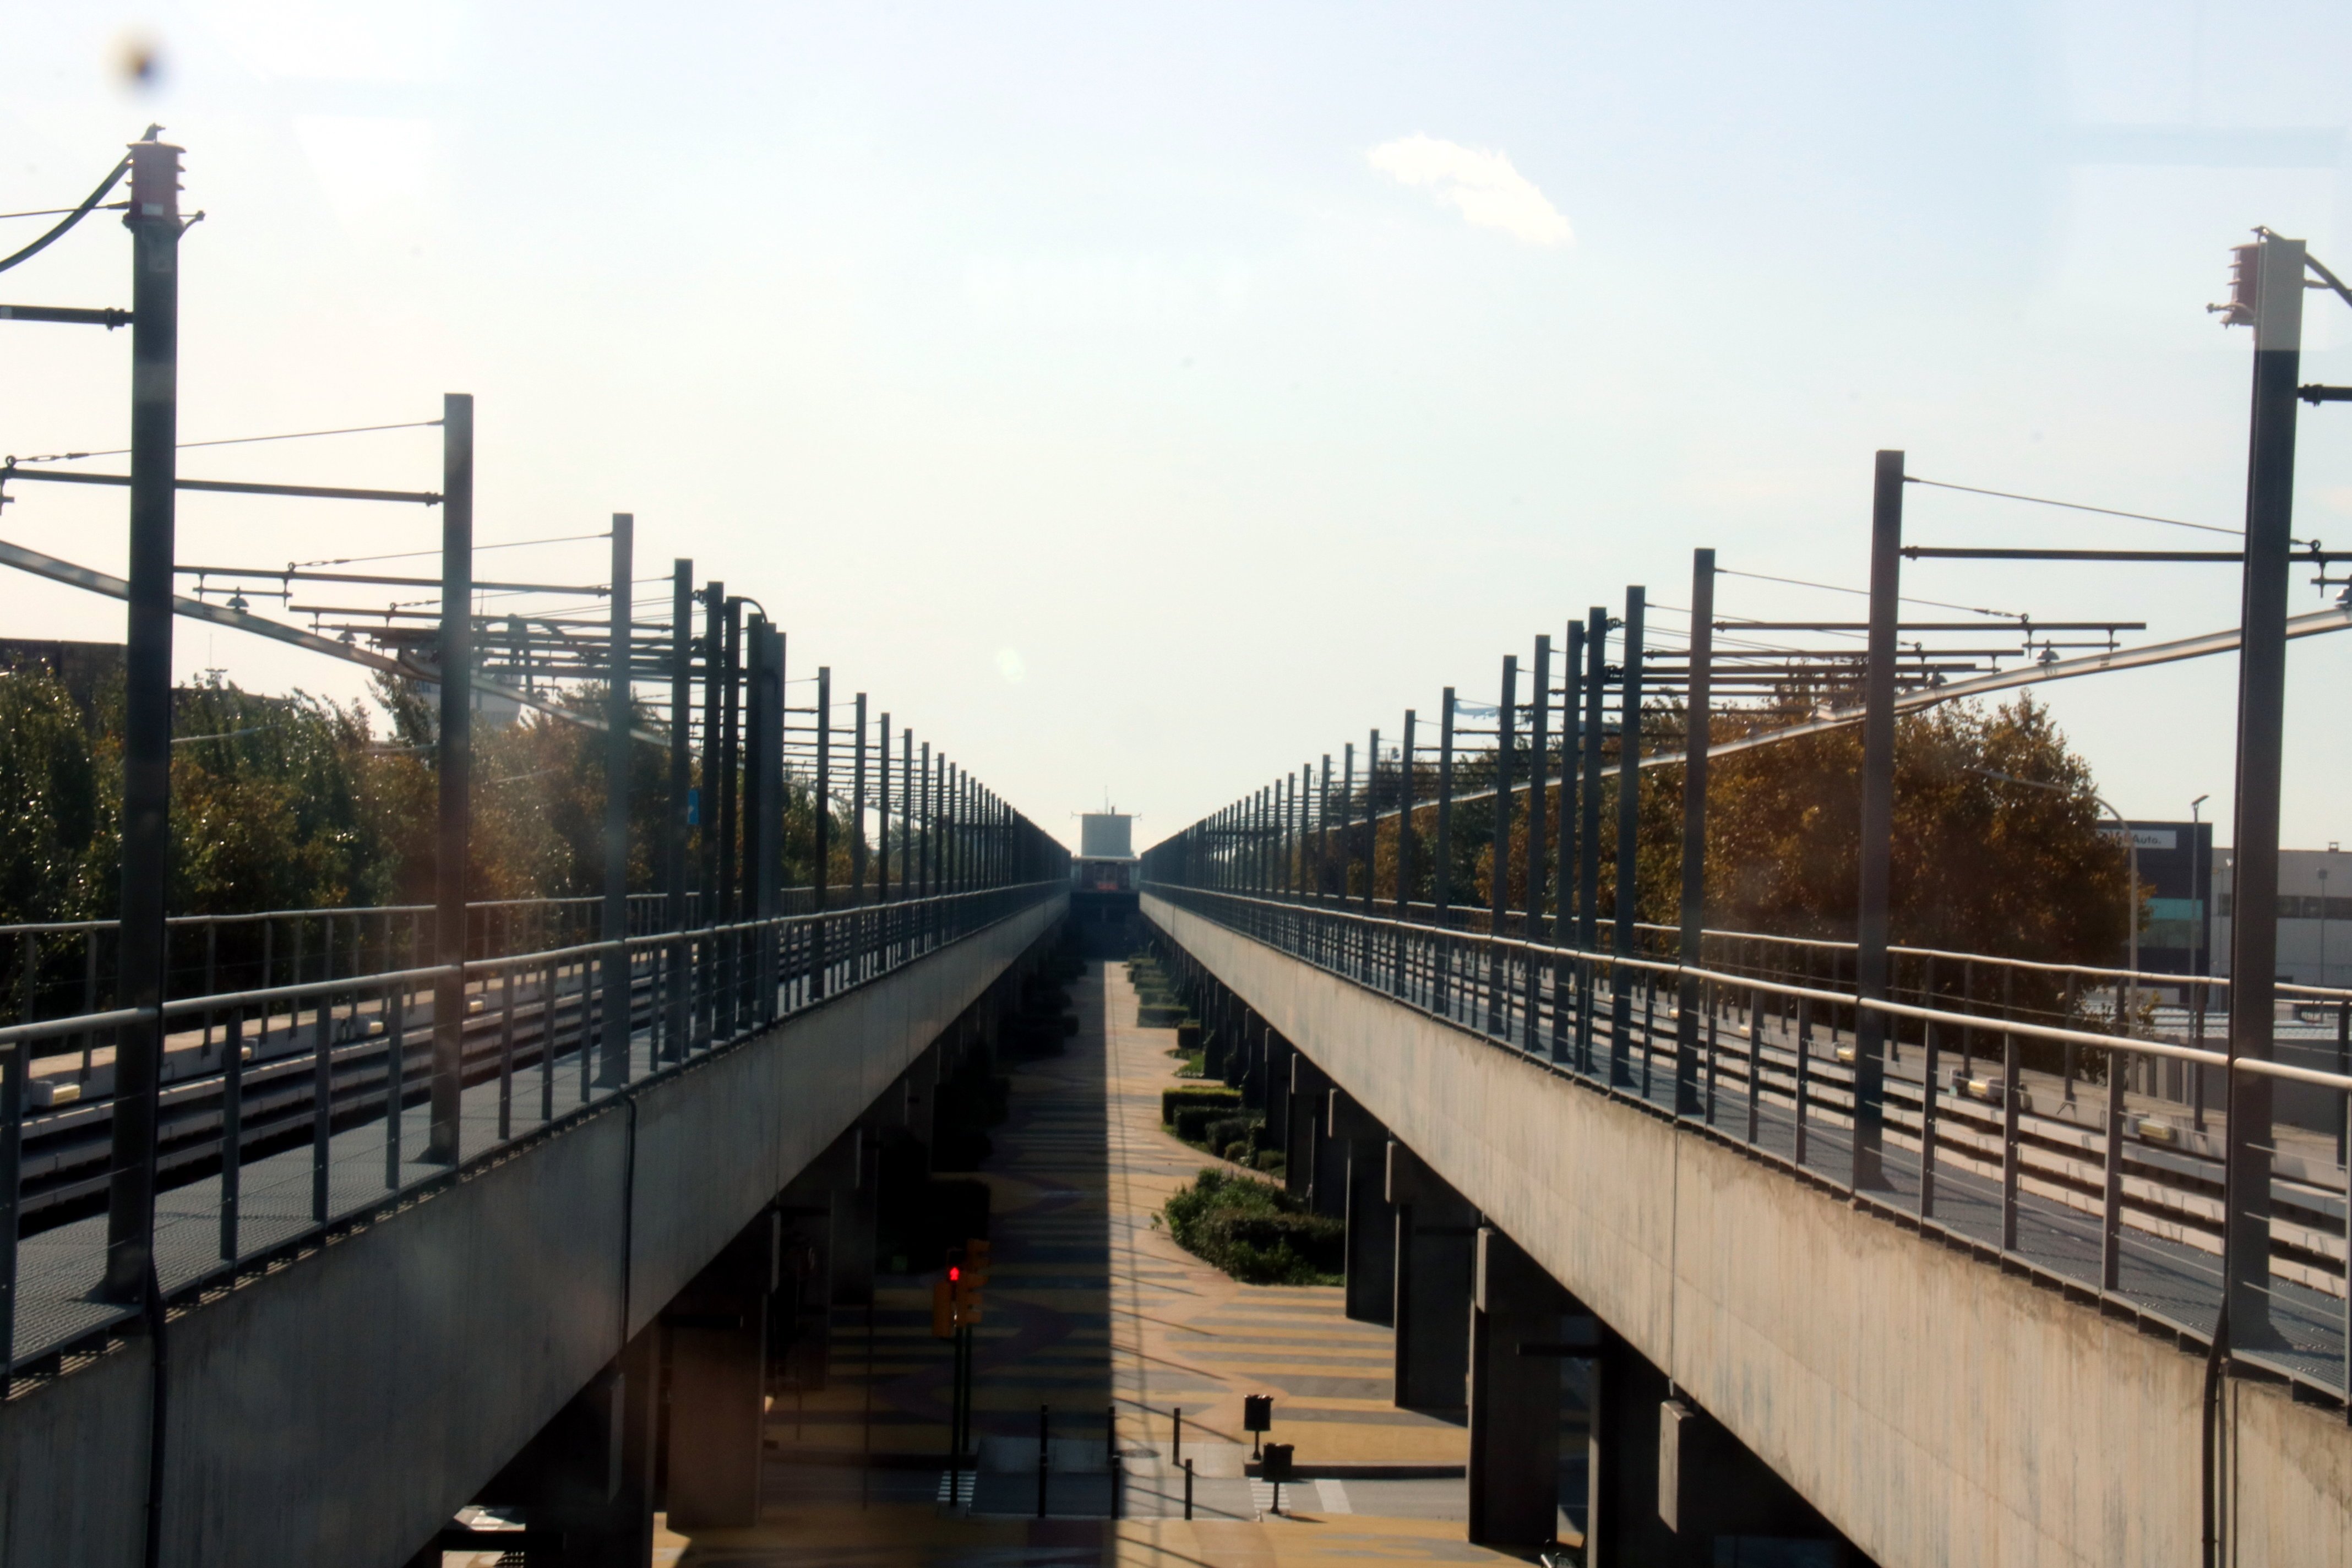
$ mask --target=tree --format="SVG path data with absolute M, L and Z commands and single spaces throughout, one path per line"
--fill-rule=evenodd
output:
M 1955 701 L 1902 718 L 1897 726 L 1891 925 L 1895 943 L 2093 965 L 2120 963 L 2127 933 L 2126 851 L 2101 833 L 2090 771 L 2039 703 L 2024 694 L 2003 707 Z M 1858 910 L 1862 735 L 1855 726 L 1717 756 L 1710 768 L 1706 879 L 1710 929 L 1851 941 Z M 1679 923 L 1684 769 L 1679 764 L 1643 771 L 1634 860 L 1639 919 L 1666 927 Z M 1491 902 L 1495 814 L 1491 802 L 1457 803 L 1451 826 L 1455 903 L 1484 907 Z M 1616 910 L 1617 769 L 1613 741 L 1605 749 L 1599 841 L 1601 918 Z M 1717 713 L 1712 733 L 1717 744 L 1787 723 L 1812 709 L 1806 694 L 1793 692 L 1774 704 Z M 1433 769 L 1416 768 L 1413 899 L 1431 897 L 1435 816 Z M 1362 828 L 1332 835 L 1321 885 L 1362 894 Z M 1515 796 L 1506 869 L 1508 907 L 1526 908 L 1527 795 Z M 1373 869 L 1382 899 L 1394 896 L 1399 821 L 1393 815 L 1379 825 Z M 1654 745 L 1680 749 L 1681 711 L 1663 705 L 1644 712 Z M 1485 788 L 1493 779 L 1493 760 L 1482 756 L 1456 768 L 1457 792 Z M 1560 791 L 1547 791 L 1545 863 L 1550 866 L 1560 841 Z M 1987 775 L 1999 773 L 2061 786 L 2059 792 L 2009 784 Z M 1383 775 L 1381 807 L 1391 809 L 1393 775 Z M 1512 772 L 1525 780 L 1532 760 L 1522 751 Z

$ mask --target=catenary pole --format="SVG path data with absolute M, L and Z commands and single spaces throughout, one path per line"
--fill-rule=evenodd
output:
M 118 1003 L 126 1007 L 160 1007 L 167 969 L 165 891 L 169 870 L 169 782 L 172 712 L 173 593 L 175 564 L 176 411 L 180 147 L 151 139 L 132 145 L 131 204 L 123 220 L 132 240 L 131 443 Z M 142 1301 L 150 1289 L 155 1199 L 157 1122 L 163 1033 L 160 1016 L 118 1034 L 104 1296 L 117 1303 Z
M 2239 252 L 2240 267 L 2252 271 L 2254 346 L 2245 532 L 2235 779 L 2233 901 L 2228 1047 L 2231 1057 L 2268 1060 L 2273 1053 L 2277 921 L 2264 916 L 2277 907 L 2286 641 L 2305 255 L 2304 242 L 2266 233 Z M 2227 1341 L 2235 1347 L 2262 1347 L 2276 1340 L 2270 1314 L 2273 1080 L 2253 1073 L 2230 1073 L 2225 1237 Z
M 1859 833 L 1859 890 L 1855 980 L 1857 1001 L 1885 1001 L 1888 991 L 1896 680 L 1905 453 L 1881 449 L 1874 458 L 1868 638 L 1864 681 L 1864 770 Z M 1856 1190 L 1884 1186 L 1882 1163 L 1885 1122 L 1884 1016 L 1870 1008 L 1856 1007 L 1851 1184 Z
M 472 615 L 472 499 L 474 429 L 472 398 L 453 393 L 444 396 L 443 571 L 439 643 L 435 962 L 443 966 L 463 965 L 467 944 L 467 878 L 471 790 L 471 681 L 474 661 Z M 443 974 L 436 980 L 426 1160 L 447 1164 L 458 1159 L 462 1085 L 461 1053 L 466 994 L 462 973 Z
M 603 983 L 603 1045 L 598 1081 L 608 1088 L 625 1084 L 629 1079 L 632 1011 L 631 963 L 625 943 L 628 933 L 627 884 L 629 843 L 632 707 L 634 514 L 620 512 L 611 516 L 610 621 L 606 655 L 607 667 L 602 938 L 608 946 L 601 961 Z
M 1689 641 L 1689 670 L 1685 707 L 1686 723 L 1678 957 L 1686 965 L 1701 962 L 1706 910 L 1706 801 L 1711 710 L 1712 624 L 1716 574 L 1714 550 L 1694 551 Z M 1676 1043 L 1675 1115 L 1693 1115 L 1700 1110 L 1699 1073 L 1703 1001 L 1701 983 L 1686 976 L 1680 982 Z

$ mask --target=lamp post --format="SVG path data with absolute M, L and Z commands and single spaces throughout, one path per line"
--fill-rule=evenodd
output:
M 2317 870 L 2319 888 L 2319 969 L 2318 984 L 2324 987 L 2328 984 L 2327 940 L 2327 912 L 2326 886 L 2329 870 L 2324 866 Z
M 2190 1015 L 2190 1043 L 2193 1048 L 2202 1049 L 2208 1000 L 2207 992 L 2200 978 L 2204 973 L 2204 933 L 2207 922 L 2206 900 L 2210 895 L 2210 854 L 2201 850 L 2201 806 L 2210 796 L 2203 794 L 2191 802 L 2192 830 L 2190 886 L 2193 914 L 2190 931 L 2189 985 L 2186 992 L 2192 1000 Z M 2204 1131 L 2204 1068 L 2200 1062 L 2187 1065 L 2191 1089 L 2193 1129 L 2200 1133 Z

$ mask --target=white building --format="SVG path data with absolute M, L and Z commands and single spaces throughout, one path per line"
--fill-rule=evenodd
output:
M 2297 984 L 2352 986 L 2352 854 L 2332 845 L 2323 850 L 2288 849 L 2281 851 L 2276 977 Z M 2216 847 L 2210 876 L 2214 902 L 2212 973 L 2228 974 L 2233 915 L 2233 851 Z

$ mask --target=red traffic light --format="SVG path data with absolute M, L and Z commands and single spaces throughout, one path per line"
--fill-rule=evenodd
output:
M 960 1267 L 950 1266 L 948 1270 L 948 1278 L 950 1282 L 961 1280 L 961 1273 Z

